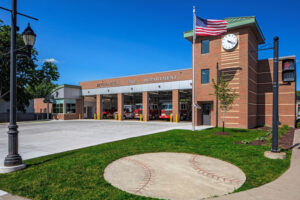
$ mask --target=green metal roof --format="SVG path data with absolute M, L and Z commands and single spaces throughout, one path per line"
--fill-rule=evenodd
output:
M 241 27 L 246 26 L 250 26 L 254 31 L 254 33 L 256 33 L 258 37 L 258 40 L 259 44 L 263 44 L 265 42 L 265 38 L 258 24 L 255 16 L 248 16 L 246 17 L 235 17 L 223 18 L 228 22 L 227 27 L 227 29 L 232 29 Z M 188 31 L 184 32 L 184 38 L 188 39 L 188 40 L 192 41 L 193 34 L 193 30 Z
M 82 86 L 74 85 L 62 84 L 64 85 L 60 85 L 53 89 L 51 93 L 52 93 L 57 90 L 61 88 L 65 88 L 63 87 L 70 88 L 76 88 L 80 89 L 81 87 Z

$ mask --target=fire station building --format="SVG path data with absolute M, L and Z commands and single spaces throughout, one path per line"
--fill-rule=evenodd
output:
M 213 36 L 197 37 L 195 47 L 195 103 L 197 107 L 195 115 L 196 125 L 204 125 L 221 126 L 222 112 L 219 107 L 213 90 L 212 79 L 216 80 L 218 75 L 222 74 L 229 79 L 229 85 L 239 95 L 231 110 L 226 113 L 224 126 L 238 128 L 253 128 L 259 126 L 272 126 L 272 109 L 273 87 L 272 83 L 273 75 L 273 59 L 258 60 L 258 45 L 265 43 L 265 39 L 255 17 L 236 17 L 224 19 L 228 22 L 228 32 L 221 36 Z M 163 119 L 172 116 L 172 121 L 191 120 L 192 78 L 192 68 L 179 70 L 100 80 L 80 82 L 78 86 L 64 85 L 56 88 L 53 92 L 52 118 L 59 119 L 97 118 L 102 119 L 117 115 L 119 120 L 125 119 L 127 113 L 133 112 L 131 105 L 140 109 L 132 118 L 141 118 L 146 121 L 153 119 Z M 286 66 L 285 62 L 290 62 L 295 69 L 295 56 L 279 57 L 279 118 L 281 123 L 294 127 L 296 119 L 296 81 L 284 82 L 282 76 Z M 187 42 L 192 42 L 193 31 L 188 31 L 183 34 Z M 229 40 L 230 46 L 226 45 Z

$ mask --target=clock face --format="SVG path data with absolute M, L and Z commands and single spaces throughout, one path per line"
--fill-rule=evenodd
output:
M 222 40 L 222 46 L 225 50 L 229 51 L 227 50 L 232 50 L 236 47 L 238 43 L 238 39 L 236 35 L 234 34 L 228 34 L 224 36 Z

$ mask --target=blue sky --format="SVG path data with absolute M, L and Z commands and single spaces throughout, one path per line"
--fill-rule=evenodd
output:
M 298 36 L 300 29 L 299 23 L 300 19 L 299 11 L 300 7 L 300 2 L 296 0 L 281 0 L 269 1 L 253 0 L 249 1 L 231 0 L 198 1 L 194 0 L 108 0 L 25 0 L 18 0 L 18 11 L 39 18 L 38 23 L 23 17 L 18 17 L 18 24 L 22 32 L 29 21 L 37 35 L 36 47 L 39 53 L 39 60 L 52 58 L 56 60 L 61 77 L 57 84 L 76 84 L 80 81 L 95 80 L 99 79 L 154 72 L 173 70 L 185 68 L 191 68 L 191 43 L 183 38 L 183 32 L 192 28 L 192 6 L 196 5 L 197 15 L 203 18 L 221 19 L 226 17 L 249 16 L 256 16 L 266 39 L 266 43 L 270 43 L 275 35 L 280 36 L 280 56 L 295 55 L 300 56 L 300 37 Z M 10 25 L 10 15 L 4 11 L 0 10 L 0 18 Z M 11 0 L 1 0 L 0 6 L 11 8 Z M 272 57 L 272 51 L 258 53 L 261 58 Z M 299 80 L 296 87 L 300 89 Z M 298 66 L 298 75 L 300 71 Z

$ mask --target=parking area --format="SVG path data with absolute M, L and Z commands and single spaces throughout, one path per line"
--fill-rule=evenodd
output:
M 34 122 L 19 123 L 19 151 L 23 159 L 28 159 L 65 151 L 81 148 L 104 143 L 155 133 L 172 129 L 191 129 L 191 123 L 177 123 L 155 122 L 119 121 L 109 120 L 72 120 L 68 121 L 56 121 Z M 0 127 L 0 164 L 2 164 L 4 159 L 7 154 L 7 143 L 8 139 L 7 132 L 7 124 L 2 124 Z M 203 129 L 209 126 L 200 126 L 196 129 Z

